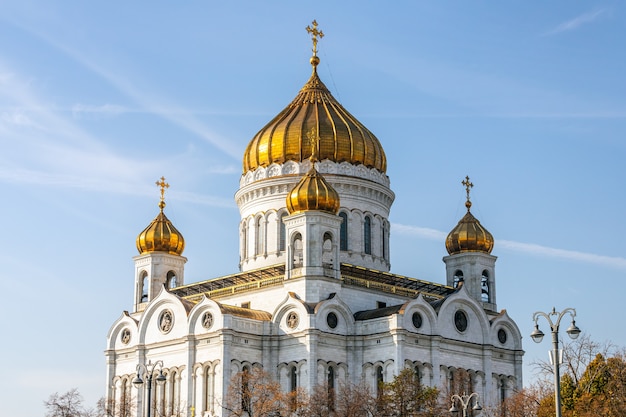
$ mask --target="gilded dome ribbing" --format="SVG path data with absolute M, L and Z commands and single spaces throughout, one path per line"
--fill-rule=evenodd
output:
M 308 173 L 304 176 L 287 196 L 286 201 L 286 207 L 290 214 L 313 210 L 323 211 L 335 214 L 339 211 L 340 205 L 339 193 L 329 184 L 325 180 L 321 174 L 312 166 Z
M 454 229 L 449 233 L 446 239 L 446 249 L 450 255 L 457 254 L 463 252 L 478 252 L 491 253 L 494 245 L 494 239 L 491 233 L 481 225 L 479 221 L 471 214 L 470 209 L 472 204 L 469 198 L 469 190 L 473 185 L 467 176 L 462 184 L 466 186 L 467 194 L 467 200 L 465 204 L 467 209 L 467 213 L 458 223 Z
M 348 162 L 355 165 L 362 164 L 370 168 L 374 168 L 381 172 L 386 172 L 386 156 L 380 143 L 376 137 L 335 99 L 320 79 L 316 70 L 319 59 L 315 54 L 311 59 L 313 70 L 311 77 L 291 103 L 271 121 L 257 133 L 247 147 L 243 159 L 243 173 L 276 163 L 281 164 L 289 161 L 302 162 L 310 157 L 311 151 L 305 134 L 314 128 L 319 134 L 320 139 L 317 154 L 320 161 L 327 159 L 334 162 Z
M 163 197 L 164 189 L 170 186 L 168 185 L 163 177 L 156 184 L 161 187 L 161 200 L 159 203 L 160 212 L 155 218 L 136 238 L 136 246 L 140 254 L 144 254 L 154 252 L 165 252 L 177 255 L 182 255 L 185 246 L 185 242 L 183 236 L 166 216 L 163 211 L 165 204 Z

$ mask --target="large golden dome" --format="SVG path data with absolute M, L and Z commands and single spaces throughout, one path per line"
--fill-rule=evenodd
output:
M 259 167 L 266 167 L 274 163 L 282 164 L 288 161 L 302 162 L 311 156 L 311 147 L 307 140 L 306 133 L 314 129 L 318 132 L 320 138 L 317 155 L 320 161 L 327 159 L 338 163 L 346 161 L 352 164 L 362 164 L 370 168 L 375 168 L 381 172 L 386 172 L 386 156 L 380 143 L 376 137 L 335 99 L 320 79 L 316 70 L 319 60 L 316 54 L 317 40 L 314 36 L 314 54 L 310 61 L 313 67 L 312 75 L 293 101 L 271 121 L 257 133 L 247 147 L 243 159 L 243 174 Z
M 334 214 L 338 213 L 340 206 L 340 200 L 339 195 L 335 189 L 329 184 L 325 180 L 321 174 L 317 171 L 313 165 L 307 174 L 304 176 L 287 196 L 286 201 L 286 207 L 290 214 L 313 210 L 324 211 Z
M 166 183 L 163 177 L 156 184 L 161 187 L 161 200 L 159 203 L 160 212 L 155 218 L 136 238 L 136 247 L 141 255 L 153 252 L 165 252 L 177 255 L 182 255 L 185 246 L 185 242 L 183 236 L 166 216 L 163 211 L 165 204 L 163 196 L 164 189 L 170 186 Z
M 469 176 L 461 183 L 466 186 L 467 194 L 467 199 L 466 204 L 467 212 L 464 217 L 460 220 L 456 226 L 448 235 L 446 239 L 446 249 L 450 255 L 466 252 L 478 252 L 491 253 L 494 245 L 494 239 L 491 233 L 481 225 L 479 221 L 471 214 L 470 209 L 472 204 L 469 198 L 469 189 L 474 186 L 469 180 Z

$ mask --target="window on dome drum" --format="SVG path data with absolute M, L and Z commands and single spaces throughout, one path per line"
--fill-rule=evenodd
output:
M 141 274 L 140 283 L 141 281 L 141 297 L 140 302 L 143 303 L 148 301 L 149 297 L 148 290 L 149 292 L 148 277 L 148 273 L 144 270 Z
M 178 285 L 177 277 L 175 272 L 170 270 L 167 274 L 166 283 L 166 287 L 167 289 L 171 289 L 177 287 Z
M 383 221 L 381 233 L 382 231 L 382 253 L 384 260 L 388 260 L 389 257 L 388 252 L 388 234 L 387 230 L 388 228 L 387 224 Z
M 372 254 L 371 247 L 371 217 L 367 216 L 364 221 L 364 253 L 368 254 Z
M 378 309 L 383 308 L 385 308 L 387 306 L 386 302 L 378 301 L 377 302 L 377 307 Z
M 284 218 L 286 217 L 286 213 L 282 213 L 279 218 L 279 230 L 280 234 L 279 235 L 279 251 L 283 251 L 285 250 L 286 240 L 286 227 L 284 223 Z
M 489 278 L 489 274 L 487 270 L 482 271 L 481 286 L 481 300 L 484 302 L 491 302 L 490 297 Z
M 250 309 L 250 305 L 251 305 L 249 301 L 247 302 L 242 302 L 241 305 L 242 308 Z
M 463 273 L 461 270 L 457 270 L 454 275 L 453 280 L 453 287 L 456 288 L 460 285 L 459 284 L 463 282 L 464 278 Z
M 338 217 L 341 217 L 342 221 L 340 228 L 340 250 L 343 251 L 347 251 L 348 249 L 348 217 L 346 213 L 344 212 L 340 212 Z
M 263 221 L 262 217 L 258 216 L 256 220 L 255 225 L 255 255 L 262 255 L 263 253 Z
M 248 240 L 247 239 L 247 229 L 245 225 L 242 228 L 242 235 L 241 239 L 242 239 L 241 247 L 241 251 L 242 261 L 246 259 L 247 259 L 247 252 L 248 254 L 247 244 Z

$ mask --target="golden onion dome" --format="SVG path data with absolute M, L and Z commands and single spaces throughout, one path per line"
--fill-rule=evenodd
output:
M 327 159 L 334 162 L 348 162 L 355 165 L 362 164 L 369 168 L 374 168 L 383 173 L 386 173 L 386 156 L 380 143 L 376 137 L 335 99 L 319 77 L 316 69 L 320 59 L 316 56 L 317 36 L 322 37 L 323 33 L 317 30 L 317 23 L 313 21 L 314 28 L 307 27 L 307 31 L 313 34 L 314 53 L 310 61 L 313 68 L 311 77 L 291 103 L 255 135 L 246 148 L 243 159 L 243 173 L 276 163 L 281 164 L 289 161 L 302 162 L 311 156 L 310 148 L 305 134 L 314 128 L 319 133 L 318 156 L 319 161 Z
M 313 210 L 328 212 L 334 214 L 338 213 L 340 206 L 340 200 L 339 195 L 335 189 L 329 184 L 325 180 L 321 174 L 315 169 L 314 164 L 309 171 L 288 194 L 286 200 L 286 207 L 290 214 Z
M 494 239 L 491 233 L 481 225 L 479 221 L 471 214 L 470 209 L 472 204 L 469 198 L 469 189 L 474 186 L 470 181 L 467 175 L 465 179 L 462 183 L 466 188 L 467 196 L 467 200 L 465 204 L 467 211 L 464 217 L 460 220 L 456 226 L 448 235 L 446 239 L 446 249 L 450 255 L 466 252 L 478 252 L 491 253 L 494 245 Z
M 185 242 L 183 236 L 166 216 L 163 211 L 165 206 L 164 197 L 164 189 L 170 187 L 162 176 L 160 180 L 156 183 L 161 189 L 161 200 L 159 203 L 160 212 L 155 218 L 136 238 L 136 246 L 140 254 L 156 252 L 165 252 L 177 255 L 182 255 L 185 246 Z

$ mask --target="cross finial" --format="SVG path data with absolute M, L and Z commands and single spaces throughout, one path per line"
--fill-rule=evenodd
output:
M 317 49 L 318 37 L 320 39 L 324 37 L 324 33 L 320 30 L 317 29 L 318 24 L 315 19 L 312 22 L 313 27 L 309 26 L 306 27 L 307 32 L 312 36 L 313 47 L 312 51 L 314 56 L 317 56 Z
M 469 175 L 468 177 L 467 175 L 463 181 L 462 180 L 462 185 L 464 185 L 466 189 L 466 201 L 465 205 L 469 211 L 472 204 L 471 205 L 470 196 L 470 190 L 474 185 L 470 181 Z
M 310 160 L 312 164 L 318 160 L 318 155 L 317 155 L 319 143 L 320 138 L 315 127 L 313 127 L 307 134 L 307 138 L 308 138 L 311 149 L 311 150 Z
M 161 188 L 160 189 L 160 201 L 159 206 L 162 211 L 165 206 L 164 197 L 164 193 L 166 188 L 169 188 L 170 185 L 166 182 L 165 183 L 165 178 L 162 176 L 159 181 L 156 181 L 156 185 Z

